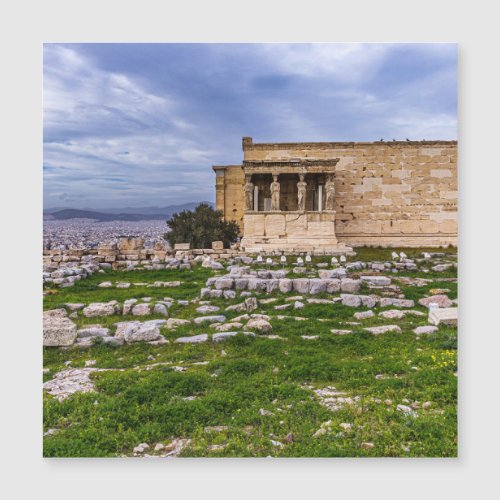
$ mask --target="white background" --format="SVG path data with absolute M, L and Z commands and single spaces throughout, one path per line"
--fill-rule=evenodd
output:
M 0 8 L 1 92 L 1 231 L 0 290 L 1 324 L 1 403 L 0 486 L 4 498 L 67 499 L 176 497 L 181 498 L 373 498 L 491 498 L 498 494 L 498 418 L 499 296 L 491 289 L 498 281 L 498 245 L 500 192 L 498 155 L 499 141 L 499 17 L 492 1 L 459 2 L 455 1 L 324 1 L 180 1 L 42 1 L 3 2 Z M 275 460 L 269 459 L 154 460 L 42 459 L 41 368 L 42 124 L 42 42 L 90 42 L 240 41 L 409 42 L 459 42 L 460 312 L 460 459 L 308 459 Z

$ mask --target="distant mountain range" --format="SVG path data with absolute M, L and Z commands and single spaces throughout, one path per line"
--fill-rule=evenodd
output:
M 146 207 L 130 208 L 132 207 L 120 208 L 104 209 L 97 211 L 90 209 L 77 209 L 62 207 L 53 208 L 44 210 L 44 220 L 66 220 L 78 218 L 83 218 L 96 220 L 100 222 L 109 221 L 130 221 L 153 220 L 167 220 L 175 213 L 185 210 L 192 210 L 197 207 L 200 203 L 206 203 L 213 207 L 216 205 L 211 202 L 190 202 L 180 205 L 172 205 L 164 207 Z

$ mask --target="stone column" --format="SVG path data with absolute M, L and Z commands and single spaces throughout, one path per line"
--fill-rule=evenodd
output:
M 258 211 L 258 186 L 255 186 L 254 189 L 254 195 L 253 199 L 254 211 Z
M 323 208 L 323 185 L 319 184 L 318 187 L 318 211 L 321 212 Z
M 328 174 L 327 176 L 327 180 L 325 184 L 326 197 L 325 204 L 325 210 L 334 210 L 335 187 L 332 174 Z
M 280 184 L 278 181 L 278 174 L 274 175 L 273 173 L 273 181 L 270 186 L 271 196 L 271 210 L 275 211 L 279 211 L 280 209 Z
M 251 181 L 251 175 L 245 175 L 244 194 L 245 207 L 245 211 L 250 211 L 254 209 L 254 185 Z
M 304 180 L 305 176 L 304 174 L 299 174 L 299 181 L 297 184 L 297 194 L 298 198 L 297 199 L 298 211 L 305 211 L 306 203 L 306 194 L 307 184 Z

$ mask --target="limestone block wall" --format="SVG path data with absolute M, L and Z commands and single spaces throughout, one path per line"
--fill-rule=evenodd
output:
M 243 226 L 244 204 L 243 195 L 244 175 L 241 165 L 230 165 L 221 167 L 215 166 L 213 168 L 216 174 L 216 209 L 223 211 L 225 220 L 231 220 L 237 222 L 242 232 Z
M 314 159 L 339 159 L 336 169 L 336 235 L 339 241 L 351 245 L 416 246 L 437 246 L 457 243 L 457 207 L 458 199 L 457 176 L 457 141 L 436 141 L 320 143 L 253 143 L 252 138 L 243 138 L 244 160 L 260 160 L 275 161 L 301 158 Z M 236 196 L 244 198 L 242 192 Z

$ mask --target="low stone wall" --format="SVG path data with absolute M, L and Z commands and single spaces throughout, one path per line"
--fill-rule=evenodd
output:
M 175 267 L 178 261 L 191 261 L 196 259 L 200 260 L 204 257 L 209 257 L 214 260 L 224 260 L 255 255 L 255 252 L 247 252 L 237 249 L 197 249 L 172 251 L 167 245 L 167 243 L 159 242 L 152 248 L 144 248 L 144 241 L 139 238 L 125 238 L 117 244 L 101 244 L 98 248 L 80 249 L 66 249 L 44 250 L 43 255 L 44 270 L 50 272 L 62 268 L 78 267 L 84 264 L 92 263 L 102 267 L 110 267 L 114 269 L 123 269 L 133 266 L 150 266 L 154 269 L 163 269 L 172 263 Z M 262 257 L 274 257 L 283 255 L 303 255 L 307 252 L 285 251 L 278 249 L 272 251 L 262 252 Z M 313 255 L 332 255 L 331 251 L 325 249 L 309 253 Z

